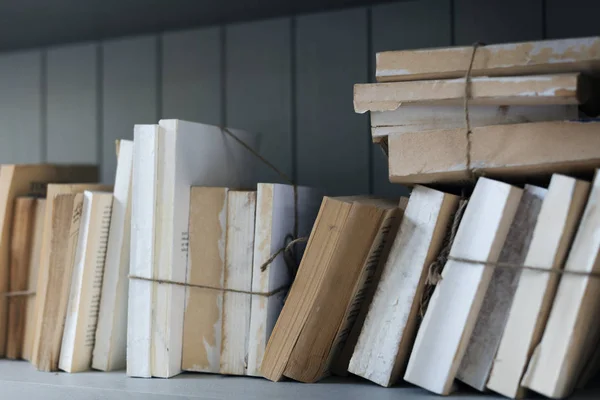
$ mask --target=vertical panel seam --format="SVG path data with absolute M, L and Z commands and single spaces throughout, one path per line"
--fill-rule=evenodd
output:
M 449 9 L 450 15 L 450 42 L 451 46 L 455 46 L 456 44 L 456 9 L 455 0 L 450 0 L 450 11 Z
M 370 82 L 374 74 L 371 58 L 374 56 L 373 51 L 374 48 L 372 27 L 372 7 L 367 7 L 366 12 L 366 29 L 367 41 L 366 45 L 367 51 L 367 55 L 366 59 L 367 65 L 367 77 L 366 82 Z M 368 188 L 369 194 L 374 194 L 375 173 L 373 152 L 370 128 L 369 117 L 366 117 L 366 127 L 367 135 L 365 135 L 367 148 L 368 170 Z
M 298 175 L 297 134 L 298 130 L 297 123 L 297 68 L 296 64 L 297 58 L 297 48 L 296 33 L 297 24 L 296 16 L 292 16 L 290 19 L 290 136 L 291 158 L 291 174 L 293 183 L 298 183 Z
M 221 111 L 220 109 L 221 116 L 220 120 L 221 126 L 226 127 L 227 125 L 227 62 L 226 25 L 220 25 L 219 28 L 220 52 L 219 56 L 220 62 L 220 81 L 221 99 L 220 97 Z
M 164 60 L 163 55 L 163 32 L 159 32 L 156 36 L 155 42 L 156 56 L 155 62 L 156 68 L 156 111 L 156 119 L 157 121 L 164 117 L 163 114 L 163 64 Z
M 48 120 L 47 115 L 47 96 L 48 92 L 47 83 L 48 79 L 47 78 L 47 49 L 45 48 L 41 50 L 40 57 L 40 134 L 41 138 L 40 149 L 40 162 L 47 162 L 48 158 L 48 129 L 47 124 Z
M 101 181 L 104 182 L 111 177 L 104 176 L 104 161 L 103 157 L 104 153 L 104 128 L 103 119 L 104 110 L 103 75 L 104 75 L 103 68 L 103 50 L 102 43 L 97 43 L 96 48 L 96 103 L 96 143 L 97 149 L 96 153 L 97 161 L 100 167 Z

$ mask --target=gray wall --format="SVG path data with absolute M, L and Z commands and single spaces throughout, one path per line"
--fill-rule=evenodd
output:
M 159 118 L 178 118 L 231 126 L 259 132 L 263 135 L 263 154 L 285 172 L 295 177 L 298 183 L 322 187 L 332 194 L 373 193 L 383 195 L 397 195 L 401 189 L 388 183 L 386 161 L 380 150 L 371 144 L 367 115 L 354 115 L 352 104 L 353 83 L 372 81 L 375 51 L 467 44 L 477 41 L 491 43 L 600 34 L 595 18 L 600 11 L 600 2 L 593 0 L 506 0 L 500 1 L 456 0 L 422 0 L 395 3 L 317 14 L 98 42 L 0 54 L 0 163 L 51 162 L 88 162 L 101 164 L 103 181 L 112 182 L 115 169 L 114 141 L 119 138 L 132 138 L 133 123 L 156 123 Z M 261 172 L 264 181 L 278 181 L 278 177 L 266 168 Z

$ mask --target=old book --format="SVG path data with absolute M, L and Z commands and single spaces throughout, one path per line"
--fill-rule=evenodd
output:
M 253 187 L 256 183 L 255 170 L 258 160 L 250 151 L 220 127 L 178 120 L 162 120 L 158 123 L 164 130 L 164 145 L 158 149 L 162 159 L 158 166 L 159 179 L 162 184 L 158 191 L 156 236 L 157 250 L 154 277 L 177 282 L 185 282 L 188 256 L 187 252 L 189 235 L 188 231 L 190 191 L 190 186 L 219 186 L 237 188 Z M 154 307 L 152 325 L 152 375 L 159 377 L 170 377 L 180 373 L 182 360 L 182 344 L 185 302 L 185 291 L 182 285 L 154 284 Z M 227 130 L 254 150 L 258 148 L 258 136 L 240 130 Z
M 225 258 L 229 189 L 216 187 L 192 187 L 190 192 L 189 255 L 186 283 L 202 287 L 189 286 L 185 288 L 186 300 L 184 317 L 182 369 L 189 371 L 218 373 L 220 369 L 221 355 L 223 296 L 223 288 L 225 276 Z
M 153 283 L 135 278 L 136 277 L 150 279 L 154 278 L 155 248 L 155 228 L 157 216 L 157 198 L 159 151 L 159 141 L 163 139 L 164 131 L 157 125 L 134 125 L 134 156 L 132 166 L 132 198 L 130 242 L 130 263 L 129 272 L 131 276 L 128 289 L 128 310 L 137 310 L 127 314 L 127 328 L 126 371 L 128 376 L 143 377 L 152 377 L 151 360 L 151 340 L 152 325 L 151 320 L 153 301 Z
M 261 368 L 262 376 L 275 381 L 282 379 L 283 375 L 304 382 L 314 382 L 328 374 L 330 365 L 342 348 L 362 303 L 363 297 L 379 265 L 380 257 L 391 231 L 395 231 L 399 222 L 399 208 L 392 202 L 361 197 L 343 198 L 333 198 L 325 197 L 309 239 L 305 254 L 280 316 L 276 323 L 266 348 Z
M 559 278 L 556 274 L 547 274 L 534 271 L 522 270 L 520 275 L 487 385 L 489 389 L 511 398 L 523 397 L 525 393 L 520 388 L 521 379 L 532 351 L 539 341 L 543 332 Z M 561 269 L 588 196 L 589 183 L 558 174 L 553 176 L 542 204 L 527 253 L 523 264 L 550 269 Z
M 83 201 L 82 192 L 86 190 L 112 190 L 110 186 L 94 184 L 50 184 L 47 189 L 47 198 L 44 221 L 44 232 L 42 238 L 42 243 L 36 293 L 36 322 L 33 341 L 32 362 L 39 370 L 48 371 L 54 371 L 58 369 L 58 364 L 71 281 L 74 251 L 77 239 Z
M 540 122 L 523 124 L 477 127 L 472 129 L 471 140 L 471 168 L 490 177 L 512 179 L 536 176 L 549 177 L 554 173 L 568 173 L 586 172 L 600 165 L 600 122 L 568 122 Z M 389 165 L 390 181 L 397 183 L 427 183 L 454 182 L 470 178 L 466 157 L 467 141 L 465 129 L 456 129 L 422 132 L 394 134 L 389 136 Z
M 463 106 L 439 106 L 403 105 L 392 111 L 374 111 L 370 113 L 372 138 L 374 142 L 379 142 L 394 133 L 404 133 L 446 129 L 456 129 L 465 127 L 465 112 Z M 578 119 L 578 106 L 572 105 L 526 106 L 497 106 L 473 105 L 469 107 L 470 127 L 476 127 L 494 125 L 515 124 L 533 122 L 571 120 Z
M 418 315 L 425 283 L 430 265 L 437 257 L 443 243 L 447 230 L 458 205 L 458 197 L 421 186 L 416 186 L 412 192 L 397 235 L 393 242 L 392 248 L 383 268 L 382 274 L 349 364 L 348 371 L 383 386 L 392 386 L 404 372 L 416 332 Z
M 246 371 L 249 327 L 250 323 L 252 294 L 233 292 L 229 291 L 252 292 L 252 269 L 256 208 L 256 191 L 230 191 L 228 196 L 227 227 L 225 253 L 225 263 L 223 305 L 220 374 L 237 375 L 245 375 Z
M 23 350 L 25 325 L 27 315 L 27 304 L 29 295 L 18 292 L 28 292 L 28 283 L 32 241 L 34 236 L 36 209 L 37 202 L 35 197 L 17 197 L 14 205 L 10 255 L 10 276 L 8 306 L 8 326 L 6 350 L 6 357 L 12 359 L 21 359 Z
M 566 74 L 562 75 L 548 75 L 517 77 L 475 77 L 470 80 L 470 103 L 474 105 L 540 105 L 563 104 L 582 104 L 592 99 L 591 79 L 579 74 Z M 369 111 L 393 111 L 406 104 L 439 105 L 460 105 L 464 102 L 465 94 L 465 81 L 463 77 L 459 79 L 424 81 L 363 84 L 355 84 L 354 89 L 354 108 L 356 113 L 363 113 Z
M 471 72 L 472 76 L 503 76 L 577 72 L 581 71 L 594 72 L 600 68 L 600 37 L 538 41 L 482 46 L 476 50 Z M 382 52 L 377 54 L 376 75 L 378 81 L 394 81 L 459 78 L 465 76 L 473 51 L 473 46 L 430 49 Z
M 31 254 L 29 258 L 28 277 L 27 291 L 33 294 L 27 296 L 26 313 L 23 343 L 22 358 L 29 361 L 31 360 L 36 317 L 36 297 L 35 292 L 37 287 L 38 273 L 40 262 L 41 246 L 44 227 L 44 222 L 46 199 L 36 199 L 34 223 L 31 246 Z
M 32 184 L 44 184 L 50 182 L 93 182 L 97 180 L 98 174 L 97 166 L 78 166 L 43 164 L 21 165 L 7 165 L 1 165 L 0 174 L 0 222 L 2 226 L 0 230 L 0 292 L 7 292 L 10 266 L 9 254 L 10 244 L 10 237 L 12 229 L 12 220 L 14 201 L 16 197 L 30 194 Z M 0 358 L 5 356 L 6 335 L 7 329 L 6 325 L 8 316 L 7 309 L 7 300 L 6 296 L 0 296 Z
M 59 368 L 67 372 L 80 372 L 90 369 L 94 344 L 99 307 L 109 229 L 111 221 L 112 193 L 84 191 L 83 196 L 83 203 L 80 226 L 75 251 L 72 278 L 59 360 Z
M 493 272 L 493 268 L 469 264 L 456 258 L 484 262 L 496 262 L 498 258 L 521 197 L 522 190 L 504 183 L 484 178 L 479 178 L 462 219 L 450 251 L 450 257 L 443 270 L 441 281 L 437 284 L 418 332 L 404 377 L 406 381 L 415 384 L 435 393 L 446 395 L 451 392 L 454 380 Z
M 600 286 L 597 278 L 593 277 L 565 274 L 561 278 L 542 338 L 534 351 L 522 381 L 523 386 L 551 398 L 564 398 L 573 391 L 580 374 L 592 355 L 600 334 L 600 328 L 598 324 L 600 297 Z M 598 208 L 600 201 L 600 173 L 596 172 L 588 201 L 564 267 L 565 271 L 585 273 L 597 273 L 600 268 L 600 214 Z
M 119 152 L 112 203 L 111 220 L 105 261 L 99 312 L 92 361 L 92 368 L 107 371 L 124 369 L 126 365 L 127 315 L 127 301 L 130 252 L 131 202 L 131 186 L 133 154 L 133 141 L 121 140 L 119 144 Z
M 283 254 L 278 255 L 262 272 L 261 267 L 279 250 L 284 247 L 293 233 L 295 216 L 294 189 L 291 185 L 258 183 L 257 188 L 257 201 L 252 286 L 252 291 L 258 293 L 274 293 L 269 296 L 252 295 L 250 327 L 248 342 L 248 358 L 247 375 L 260 376 L 260 369 L 266 346 L 276 321 L 282 309 L 287 290 L 282 290 L 291 284 L 292 276 Z M 314 189 L 297 186 L 298 237 L 307 237 L 310 233 L 316 217 L 322 197 L 319 191 Z M 297 244 L 295 248 L 297 260 L 292 261 L 299 262 L 304 251 L 304 244 Z
M 484 391 L 505 326 L 521 272 L 518 267 L 510 269 L 504 268 L 498 268 L 494 270 L 470 339 L 461 363 L 457 373 L 457 379 L 479 390 Z M 526 257 L 543 200 L 547 190 L 536 186 L 526 185 L 514 218 L 501 251 L 498 261 L 517 266 L 522 265 Z

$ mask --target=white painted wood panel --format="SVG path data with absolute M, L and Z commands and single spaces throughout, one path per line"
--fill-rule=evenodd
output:
M 525 41 L 542 39 L 543 33 L 543 0 L 501 0 L 486 1 L 474 0 L 454 0 L 454 36 L 456 45 L 469 45 L 478 41 L 488 44 Z
M 410 1 L 385 4 L 372 7 L 372 54 L 368 55 L 372 73 L 369 77 L 369 82 L 374 82 L 375 60 L 375 53 L 383 51 L 413 49 L 447 46 L 451 45 L 451 0 L 423 0 L 421 1 Z M 373 194 L 381 196 L 398 196 L 405 195 L 408 191 L 404 186 L 389 183 L 387 158 L 377 144 L 371 145 L 373 165 Z
M 292 102 L 291 51 L 291 20 L 286 18 L 226 26 L 226 63 L 226 124 L 232 127 L 260 133 L 260 151 L 262 155 L 288 176 L 292 177 L 292 121 L 291 106 Z M 278 174 L 261 164 L 258 172 L 259 182 L 272 182 L 285 183 Z
M 51 162 L 80 163 L 98 163 L 98 83 L 97 63 L 98 45 L 94 43 L 87 43 L 62 47 L 52 48 L 47 51 L 47 97 L 46 101 L 47 111 L 47 161 Z
M 297 176 L 299 184 L 321 188 L 331 195 L 369 193 L 369 164 L 370 138 L 367 115 L 355 115 L 352 105 L 353 87 L 354 83 L 367 81 L 367 11 L 363 8 L 335 12 L 300 16 L 296 21 L 296 39 L 295 72 L 297 130 L 296 135 Z
M 145 36 L 112 41 L 103 43 L 102 60 L 103 71 L 102 136 L 102 181 L 106 183 L 114 182 L 116 166 L 115 140 L 120 139 L 133 140 L 133 124 L 157 124 L 159 119 L 158 112 L 157 85 L 158 81 L 157 42 L 156 36 Z
M 42 161 L 45 156 L 42 134 L 42 94 L 41 90 L 42 68 L 42 52 L 37 50 L 24 52 L 11 53 L 0 55 L 0 127 L 0 163 L 30 163 Z
M 161 117 L 168 119 L 180 119 L 216 125 L 222 124 L 222 101 L 221 78 L 222 69 L 221 44 L 221 34 L 219 26 L 210 28 L 166 33 L 162 36 L 162 106 Z
M 546 0 L 546 36 L 551 39 L 576 37 L 595 36 L 600 35 L 600 27 L 598 24 L 597 17 L 600 12 L 600 3 L 596 0 Z

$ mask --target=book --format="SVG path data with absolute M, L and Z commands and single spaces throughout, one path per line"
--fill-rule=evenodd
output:
M 307 237 L 310 233 L 317 215 L 322 199 L 321 191 L 297 185 L 297 205 L 294 200 L 294 187 L 290 185 L 258 183 L 257 188 L 257 196 L 256 221 L 252 283 L 252 291 L 259 293 L 274 293 L 269 296 L 254 295 L 251 299 L 251 314 L 249 334 L 247 375 L 260 376 L 260 370 L 266 346 L 276 321 L 282 309 L 287 292 L 286 287 L 290 285 L 293 277 L 287 264 L 284 254 L 279 254 L 262 272 L 261 267 L 278 251 L 285 246 L 294 234 L 295 212 L 298 216 L 298 237 Z M 296 260 L 290 260 L 296 264 L 301 260 L 305 247 L 301 242 L 294 246 Z
M 47 371 L 54 371 L 58 369 L 58 364 L 71 281 L 74 254 L 80 222 L 83 199 L 83 190 L 112 190 L 110 186 L 94 184 L 49 184 L 47 190 L 47 199 L 46 203 L 38 279 L 38 283 L 36 291 L 36 319 L 33 342 L 32 362 L 38 370 Z
M 228 290 L 252 292 L 252 268 L 256 211 L 256 191 L 230 191 L 228 197 L 224 280 L 221 351 L 219 373 L 230 375 L 245 375 L 247 366 L 248 338 L 250 323 L 252 294 L 233 292 Z
M 579 74 L 564 74 L 560 75 L 548 75 L 513 77 L 475 77 L 470 80 L 470 92 L 469 103 L 475 105 L 521 105 L 582 104 L 592 100 L 593 94 L 591 88 L 593 84 L 591 79 Z M 363 113 L 369 111 L 393 111 L 406 104 L 425 105 L 462 105 L 465 97 L 465 78 L 458 79 L 423 81 L 397 82 L 368 84 L 354 84 L 354 108 L 356 113 Z
M 533 353 L 522 381 L 523 386 L 551 398 L 563 398 L 568 396 L 574 389 L 579 377 L 594 351 L 600 337 L 600 328 L 597 323 L 599 314 L 600 288 L 596 277 L 566 274 L 561 277 L 542 338 Z M 598 273 L 600 264 L 600 216 L 598 209 L 600 198 L 600 174 L 597 170 L 588 200 L 563 270 L 584 273 Z
M 491 178 L 518 179 L 536 177 L 550 178 L 553 173 L 574 174 L 580 172 L 588 172 L 600 165 L 600 122 L 559 121 L 561 122 L 542 122 L 508 125 L 501 125 L 472 128 L 471 141 L 471 167 Z M 390 181 L 404 184 L 454 182 L 470 178 L 466 155 L 467 147 L 466 128 L 423 132 L 393 134 L 388 137 L 389 149 L 389 167 Z
M 314 382 L 327 375 L 331 364 L 339 353 L 360 309 L 364 295 L 380 265 L 380 257 L 387 242 L 398 227 L 399 210 L 394 202 L 362 197 L 338 198 L 325 197 L 308 241 L 305 253 L 285 303 L 268 342 L 261 367 L 261 375 L 276 382 L 285 376 L 304 382 Z
M 403 105 L 392 111 L 370 111 L 371 129 L 373 142 L 377 143 L 386 139 L 388 135 L 395 133 L 406 133 L 432 130 L 465 128 L 465 111 L 463 106 L 446 106 Z M 474 127 L 548 121 L 574 120 L 579 117 L 578 105 L 522 106 L 506 106 L 470 105 L 469 109 L 470 125 Z
M 508 397 L 521 398 L 526 394 L 520 386 L 521 379 L 534 347 L 539 343 L 559 279 L 559 275 L 541 273 L 536 271 L 522 270 L 520 275 L 487 384 L 487 388 Z M 552 178 L 542 204 L 532 236 L 528 251 L 523 264 L 550 269 L 561 269 L 564 262 L 585 205 L 589 191 L 589 183 L 562 175 L 555 174 Z
M 471 72 L 471 76 L 499 76 L 566 73 L 583 71 L 593 72 L 600 67 L 600 38 L 596 37 L 538 41 L 481 46 L 476 50 Z M 393 81 L 460 78 L 465 76 L 473 53 L 473 46 L 382 52 L 376 55 L 376 77 L 378 82 Z
M 139 271 L 133 267 L 135 272 L 145 274 L 143 278 L 182 282 L 186 280 L 190 187 L 194 185 L 202 186 L 249 187 L 256 183 L 254 173 L 257 160 L 251 152 L 219 127 L 177 120 L 160 120 L 156 147 L 151 147 L 156 154 L 139 155 L 146 160 L 141 168 L 154 170 L 157 178 L 144 181 L 154 187 L 147 189 L 154 194 L 145 200 L 156 204 L 156 210 L 149 205 L 145 206 L 154 216 L 138 214 L 134 217 L 153 221 L 152 238 L 150 242 L 154 248 L 150 253 L 152 260 L 150 264 L 144 263 Z M 144 296 L 150 296 L 143 300 L 136 292 L 139 286 L 130 287 L 130 307 L 133 298 L 140 303 L 140 309 L 144 316 L 136 316 L 137 323 L 128 320 L 128 329 L 132 329 L 131 340 L 128 332 L 128 344 L 136 341 L 136 348 L 150 345 L 152 357 L 146 354 L 133 364 L 140 366 L 139 373 L 128 367 L 131 376 L 147 376 L 149 372 L 146 366 L 151 359 L 151 376 L 170 377 L 180 373 L 182 362 L 182 344 L 185 302 L 185 289 L 182 285 L 156 284 L 149 282 L 136 282 L 151 286 Z M 257 136 L 238 130 L 230 130 L 232 134 L 252 148 L 256 148 L 258 144 Z M 132 229 L 136 229 L 136 223 L 132 214 Z M 138 263 L 132 250 L 132 264 Z M 134 183 L 136 179 L 136 163 L 134 159 Z M 132 231 L 132 247 L 136 240 Z M 140 251 L 149 252 L 147 246 Z M 147 337 L 150 326 L 151 338 Z
M 192 187 L 190 192 L 189 255 L 186 283 L 202 287 L 188 286 L 185 289 L 186 300 L 184 317 L 182 369 L 188 371 L 218 373 L 220 369 L 223 307 L 223 291 L 225 275 L 225 256 L 227 236 L 228 197 L 230 189 L 215 187 Z
M 131 211 L 131 191 L 133 152 L 133 141 L 121 140 L 119 144 L 119 150 L 112 205 L 110 229 L 108 239 L 99 311 L 92 360 L 92 368 L 105 371 L 120 370 L 126 368 L 127 318 L 127 298 L 129 278 Z
M 30 194 L 32 184 L 44 184 L 50 182 L 92 182 L 98 179 L 98 170 L 96 166 L 74 165 L 32 164 L 25 164 L 19 165 L 5 164 L 0 167 L 0 222 L 2 226 L 0 230 L 0 292 L 6 292 L 9 284 L 10 257 L 9 253 L 10 245 L 10 237 L 12 230 L 12 220 L 14 201 L 16 197 Z M 0 296 L 0 357 L 4 357 L 6 353 L 6 339 L 8 311 L 7 307 L 8 303 L 6 296 Z
M 384 265 L 380 280 L 369 308 L 348 367 L 349 372 L 370 380 L 380 385 L 388 387 L 396 383 L 406 367 L 416 332 L 420 307 L 430 265 L 438 256 L 458 205 L 459 197 L 421 186 L 414 187 L 389 255 Z
M 80 225 L 75 248 L 73 270 L 59 360 L 59 369 L 68 372 L 80 372 L 90 369 L 95 338 L 104 268 L 109 229 L 111 221 L 111 210 L 113 199 L 112 193 L 84 191 Z
M 486 178 L 479 178 L 465 211 L 450 250 L 450 257 L 443 269 L 441 281 L 437 284 L 416 337 L 413 349 L 404 376 L 405 380 L 437 394 L 448 395 L 452 390 L 455 377 L 472 331 L 494 269 L 478 265 L 473 265 L 455 259 L 466 259 L 482 262 L 497 262 L 504 242 L 520 201 L 522 190 L 508 184 Z
M 22 358 L 30 362 L 32 352 L 34 331 L 37 311 L 35 306 L 36 304 L 36 296 L 35 292 L 37 287 L 38 273 L 40 262 L 41 246 L 44 227 L 44 221 L 46 200 L 41 198 L 36 199 L 34 226 L 31 241 L 31 254 L 29 260 L 29 268 L 27 290 L 32 294 L 27 296 L 26 313 L 23 343 Z
M 484 391 L 505 326 L 514 294 L 516 290 L 521 269 L 516 268 L 496 268 L 493 273 L 470 338 L 459 368 L 457 372 L 457 379 L 480 391 Z M 523 265 L 526 257 L 543 200 L 547 190 L 537 186 L 525 185 L 521 199 L 500 254 L 498 261 L 516 266 Z
M 25 294 L 18 295 L 18 292 L 27 292 L 30 262 L 32 251 L 32 243 L 34 234 L 37 200 L 33 197 L 17 197 L 15 201 L 13 215 L 10 256 L 10 271 L 9 294 L 17 294 L 8 298 L 8 326 L 6 350 L 6 357 L 10 359 L 22 359 L 25 324 L 27 316 L 27 304 L 29 295 Z

